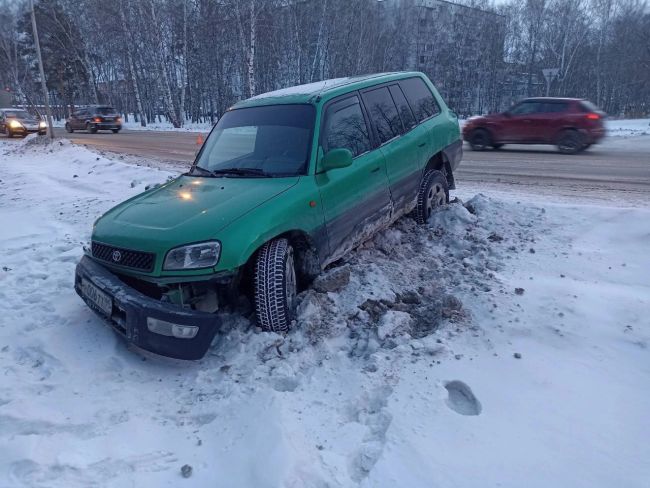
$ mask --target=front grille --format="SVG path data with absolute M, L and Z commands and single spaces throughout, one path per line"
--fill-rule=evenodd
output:
M 136 251 L 107 245 L 92 241 L 92 254 L 94 258 L 111 264 L 140 270 L 149 272 L 153 270 L 155 258 L 155 254 L 140 251 Z

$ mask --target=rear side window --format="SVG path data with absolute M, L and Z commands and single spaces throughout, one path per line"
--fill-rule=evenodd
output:
M 579 102 L 579 105 L 583 112 L 599 112 L 600 110 L 596 105 L 589 101 L 585 100 Z
M 429 88 L 421 78 L 417 77 L 400 80 L 400 84 L 417 121 L 421 122 L 425 119 L 431 117 L 440 113 L 440 109 Z
M 363 153 L 369 151 L 371 146 L 367 125 L 362 111 L 359 99 L 356 95 L 341 101 L 336 102 L 328 107 L 323 132 L 323 148 L 325 152 L 337 148 L 347 148 L 352 152 L 353 157 Z
M 363 98 L 370 117 L 376 129 L 381 144 L 401 134 L 402 130 L 401 121 L 395 104 L 387 88 L 383 87 L 362 93 Z
M 544 112 L 547 113 L 556 113 L 565 112 L 568 108 L 568 103 L 564 102 L 546 102 L 544 105 Z
M 398 109 L 401 120 L 405 131 L 407 131 L 416 125 L 417 123 L 405 97 L 402 91 L 398 85 L 393 85 L 389 87 L 389 89 L 392 97 Z

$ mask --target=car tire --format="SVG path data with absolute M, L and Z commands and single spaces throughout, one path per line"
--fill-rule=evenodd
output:
M 447 179 L 441 171 L 435 170 L 431 170 L 426 172 L 421 182 L 417 197 L 416 207 L 414 213 L 414 218 L 419 225 L 425 225 L 434 209 L 449 202 L 449 189 Z
M 296 271 L 293 248 L 286 238 L 278 238 L 264 244 L 257 254 L 254 273 L 254 292 L 256 319 L 259 326 L 265 331 L 281 333 L 285 333 L 289 330 L 294 311 L 297 290 L 296 283 Z
M 65 127 L 66 132 L 71 133 L 75 132 L 74 131 L 74 130 L 69 123 L 66 122 Z
M 488 131 L 484 129 L 475 129 L 471 134 L 469 139 L 469 143 L 472 150 L 477 151 L 483 151 L 492 145 L 491 137 Z
M 13 132 L 9 129 L 7 129 L 7 137 L 9 138 L 13 138 L 14 136 Z
M 93 127 L 90 123 L 86 123 L 86 131 L 91 134 L 93 134 L 97 133 L 97 129 Z
M 559 151 L 564 154 L 576 154 L 583 150 L 584 146 L 583 139 L 579 132 L 575 130 L 565 130 L 559 136 L 557 146 Z
M 119 133 L 120 129 L 111 129 L 111 131 L 115 134 Z

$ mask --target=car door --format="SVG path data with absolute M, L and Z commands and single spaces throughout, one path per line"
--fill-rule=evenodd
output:
M 330 255 L 326 261 L 330 262 L 338 258 L 371 235 L 374 229 L 390 221 L 391 211 L 391 202 L 383 155 L 381 151 L 374 149 L 365 114 L 357 93 L 335 100 L 324 107 L 324 116 L 321 123 L 319 152 L 321 156 L 331 149 L 346 148 L 352 152 L 354 162 L 349 167 L 323 172 L 318 169 L 314 179 L 320 192 L 328 238 Z
M 393 97 L 394 93 L 400 102 L 406 102 L 399 97 L 400 93 L 398 85 L 368 88 L 362 92 L 362 98 L 377 140 L 380 145 L 379 148 L 385 159 L 387 177 L 394 211 L 408 207 L 415 198 L 420 178 L 419 172 L 421 155 L 417 135 L 410 130 L 415 128 L 415 119 L 410 111 L 401 114 Z
M 535 100 L 525 100 L 514 107 L 508 112 L 502 123 L 502 135 L 499 139 L 505 142 L 527 142 L 534 141 L 537 137 L 534 126 L 536 125 L 535 117 L 538 117 L 543 111 L 543 104 Z
M 83 113 L 83 109 L 79 110 L 77 110 L 72 113 L 70 121 L 70 124 L 73 129 L 80 129 L 81 127 L 80 123 L 80 119 Z
M 560 100 L 548 100 L 543 103 L 542 112 L 537 116 L 533 118 L 533 126 L 532 128 L 539 138 L 539 142 L 545 142 L 550 144 L 554 144 L 557 135 L 566 122 L 566 115 L 569 108 L 568 102 Z

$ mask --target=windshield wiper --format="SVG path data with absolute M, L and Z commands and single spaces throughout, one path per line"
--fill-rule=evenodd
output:
M 272 177 L 273 175 L 269 174 L 258 168 L 224 168 L 222 169 L 217 169 L 210 172 L 213 176 L 224 175 L 251 176 L 258 177 Z
M 191 172 L 186 174 L 192 176 L 197 176 L 194 174 L 196 170 L 198 170 L 207 176 L 211 176 L 213 172 L 197 165 L 195 165 L 192 169 L 191 167 Z

